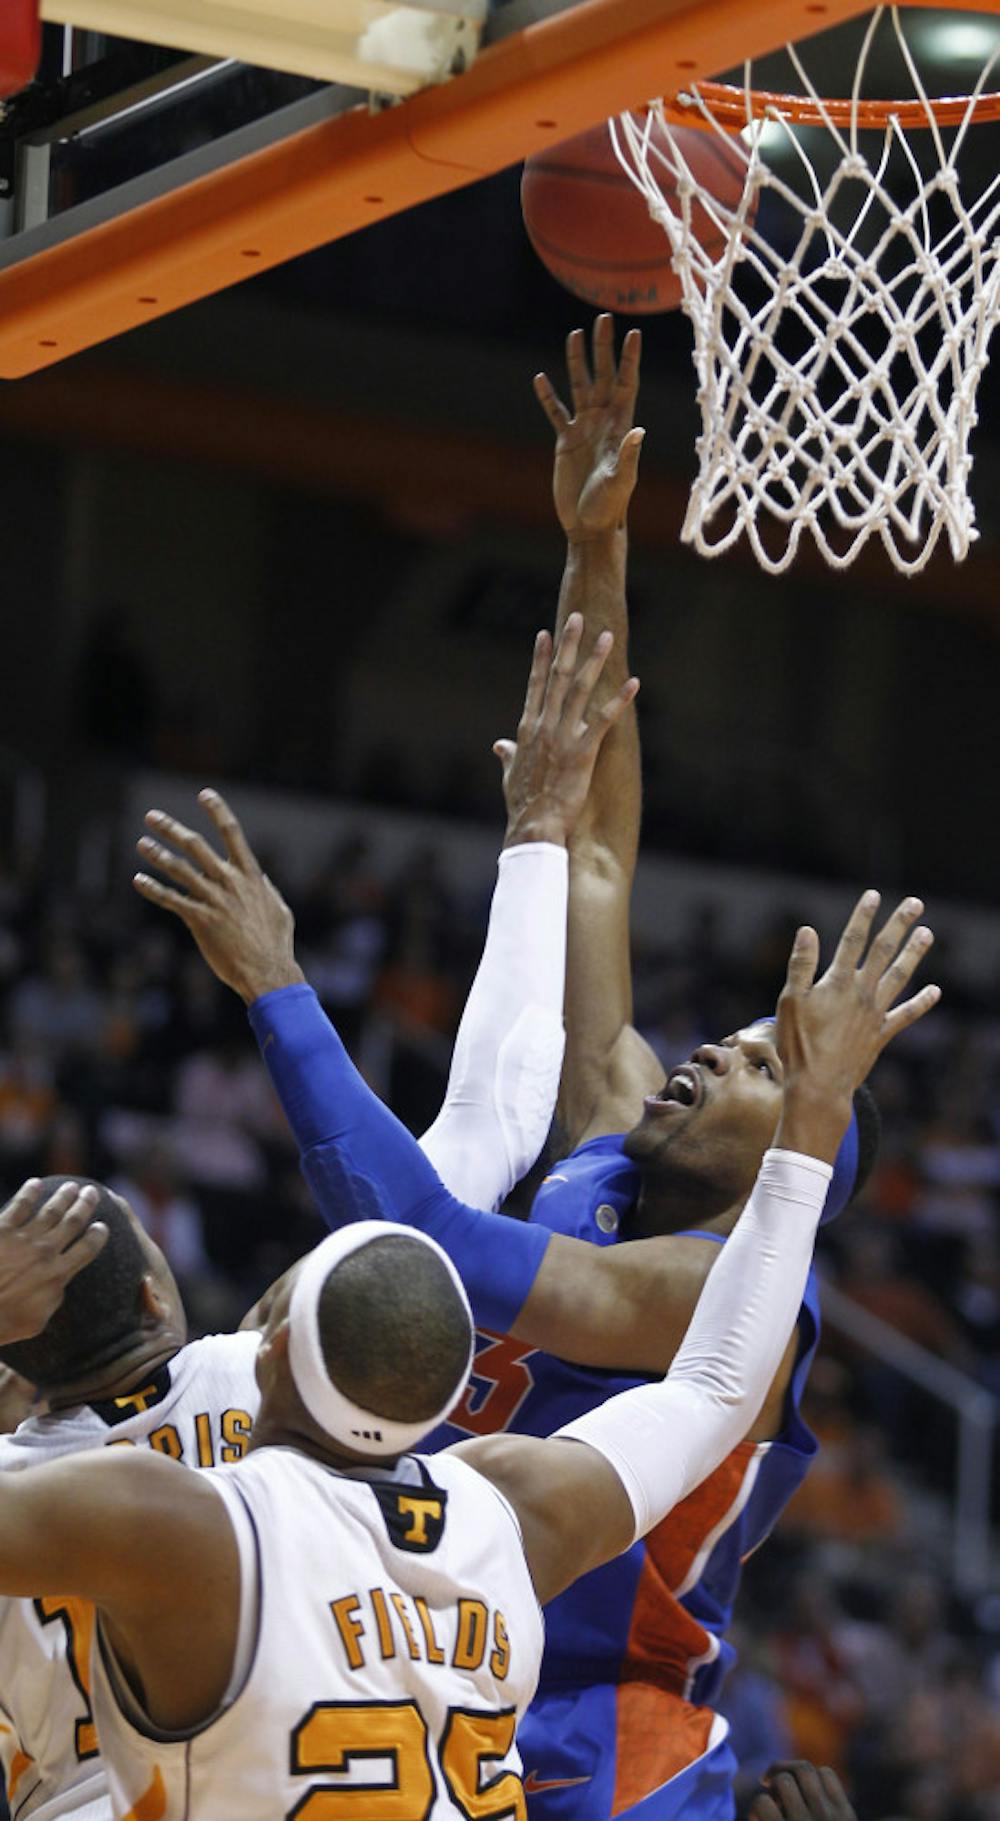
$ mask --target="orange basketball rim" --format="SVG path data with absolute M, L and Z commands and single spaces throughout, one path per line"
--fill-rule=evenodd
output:
M 893 121 L 906 130 L 928 128 L 930 115 L 938 126 L 961 125 L 970 118 L 970 95 L 952 95 L 941 97 L 874 99 L 858 94 L 847 97 L 824 97 L 820 102 L 811 95 L 738 86 L 712 81 L 697 82 L 701 119 L 694 113 L 682 87 L 661 100 L 665 118 L 677 125 L 706 125 L 706 115 L 728 131 L 741 131 L 749 121 L 780 117 L 794 124 L 884 131 Z M 971 119 L 979 124 L 1000 120 L 1000 90 L 985 90 L 974 97 Z M 959 8 L 945 0 L 945 8 L 937 8 L 937 0 L 898 0 L 899 12 L 927 7 L 1000 15 L 1000 0 L 995 4 Z M 809 9 L 816 14 L 825 14 L 829 8 L 818 6 Z

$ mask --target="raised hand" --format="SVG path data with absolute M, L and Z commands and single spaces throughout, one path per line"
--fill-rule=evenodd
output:
M 174 883 L 168 887 L 144 872 L 134 874 L 133 885 L 143 898 L 176 914 L 189 929 L 205 961 L 218 978 L 250 1003 L 268 991 L 304 981 L 294 955 L 294 917 L 282 897 L 261 869 L 237 819 L 220 794 L 208 788 L 197 797 L 222 840 L 224 857 L 204 837 L 160 810 L 150 810 L 144 820 L 154 834 L 143 835 L 137 843 L 139 854 Z
M 750 1821 L 856 1821 L 856 1817 L 838 1776 L 830 1767 L 817 1768 L 807 1761 L 791 1761 L 773 1764 L 763 1780 L 767 1787 L 755 1797 L 750 1809 Z
M 601 632 L 588 657 L 578 663 L 583 630 L 582 614 L 570 614 L 554 655 L 551 635 L 543 631 L 537 635 L 525 701 L 516 741 L 500 740 L 492 747 L 503 767 L 503 784 L 508 813 L 506 847 L 527 840 L 547 840 L 566 845 L 587 799 L 594 768 L 602 742 L 638 693 L 638 679 L 630 677 L 617 693 L 586 717 L 613 644 L 611 632 Z
M 639 380 L 641 332 L 634 328 L 626 334 L 619 363 L 615 361 L 613 317 L 605 313 L 596 318 L 593 333 L 593 369 L 588 363 L 584 331 L 576 330 L 568 336 L 566 354 L 572 414 L 561 401 L 546 374 L 540 372 L 534 379 L 534 391 L 556 434 L 553 492 L 558 519 L 570 541 L 587 541 L 623 527 L 636 480 L 644 429 L 632 428 Z
M 789 963 L 786 984 L 778 1002 L 776 1042 L 785 1072 L 785 1105 L 777 1143 L 822 1155 L 835 1149 L 850 1116 L 852 1096 L 889 1042 L 930 1011 L 940 998 L 940 988 L 931 984 L 900 1004 L 896 1003 L 934 939 L 927 926 L 914 926 L 925 908 L 918 898 L 905 898 L 872 940 L 872 928 L 880 901 L 878 892 L 868 891 L 860 898 L 847 923 L 828 971 L 816 981 L 820 945 L 814 929 L 798 930 Z M 789 1125 L 793 1111 L 804 1116 L 815 1143 L 796 1142 Z
M 0 1345 L 30 1338 L 40 1333 L 61 1304 L 68 1283 L 97 1256 L 108 1239 L 108 1227 L 93 1218 L 100 1191 L 94 1186 L 66 1183 L 43 1201 L 41 1181 L 35 1177 L 26 1181 L 0 1213 Z

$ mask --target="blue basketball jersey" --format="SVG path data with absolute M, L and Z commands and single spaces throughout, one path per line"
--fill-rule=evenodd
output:
M 635 1815 L 645 1821 L 669 1821 L 678 1812 L 714 1821 L 732 1813 L 730 1782 L 735 1765 L 725 1743 L 726 1723 L 712 1710 L 733 1653 L 725 1639 L 744 1561 L 766 1537 L 809 1468 L 817 1443 L 799 1414 L 799 1401 L 818 1339 L 819 1313 L 816 1277 L 811 1271 L 799 1319 L 799 1346 L 780 1436 L 766 1443 L 743 1442 L 665 1521 L 624 1555 L 580 1580 L 546 1607 L 546 1643 L 538 1696 L 520 1734 L 532 1821 L 607 1821 L 607 1816 Z M 617 1393 L 645 1381 L 635 1374 L 578 1367 L 500 1335 L 480 1332 L 471 1383 L 449 1420 L 429 1441 L 434 1448 L 474 1435 L 508 1431 L 545 1436 Z M 625 1157 L 622 1137 L 606 1136 L 588 1142 L 552 1169 L 537 1194 L 530 1220 L 553 1231 L 601 1245 L 614 1245 L 640 1190 L 640 1171 Z M 718 1235 L 694 1234 L 708 1242 L 723 1244 Z

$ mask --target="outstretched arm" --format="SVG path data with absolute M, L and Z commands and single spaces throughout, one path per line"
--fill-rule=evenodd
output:
M 819 941 L 810 929 L 798 931 L 778 1012 L 777 1041 L 785 1072 L 785 1097 L 774 1149 L 767 1154 L 753 1194 L 701 1295 L 691 1326 L 664 1382 L 625 1392 L 567 1427 L 548 1442 L 504 1436 L 460 1445 L 459 1452 L 503 1490 L 520 1516 L 528 1558 L 540 1600 L 550 1599 L 573 1579 L 630 1546 L 706 1478 L 752 1426 L 787 1345 L 797 1316 L 834 1158 L 850 1117 L 853 1093 L 887 1043 L 938 1002 L 934 986 L 895 1006 L 931 939 L 927 929 L 912 930 L 919 903 L 907 900 L 869 946 L 878 894 L 865 894 L 849 920 L 828 973 L 815 983 Z
M 243 998 L 264 1059 L 300 1148 L 303 1168 L 325 1220 L 332 1227 L 364 1218 L 394 1218 L 431 1233 L 451 1254 L 467 1282 L 478 1322 L 505 1330 L 516 1315 L 535 1277 L 549 1237 L 543 1231 L 468 1207 L 449 1194 L 416 1141 L 374 1095 L 358 1073 L 295 960 L 291 911 L 259 866 L 235 816 L 217 792 L 203 790 L 199 799 L 222 839 L 224 856 L 199 834 L 159 811 L 149 812 L 146 823 L 162 838 L 142 837 L 139 852 L 173 881 L 168 887 L 144 872 L 134 876 L 139 894 L 176 914 L 186 924 L 213 973 Z M 511 1243 L 492 1244 L 496 1232 L 511 1233 Z
M 571 410 L 561 401 L 546 373 L 535 375 L 534 390 L 556 436 L 553 479 L 554 508 L 567 540 L 566 563 L 557 612 L 556 637 L 560 635 L 570 613 L 582 614 L 585 641 L 607 627 L 616 643 L 594 699 L 610 699 L 628 676 L 628 613 L 626 596 L 627 512 L 636 481 L 644 430 L 633 426 L 639 379 L 642 333 L 633 329 L 626 335 L 619 362 L 615 359 L 613 318 L 606 313 L 596 318 L 593 334 L 593 366 L 589 365 L 584 332 L 572 331 L 565 346 Z M 640 807 L 639 749 L 634 713 L 622 719 L 600 756 L 587 804 L 574 829 L 573 845 L 583 856 L 593 847 L 614 857 L 630 885 L 637 854 Z
M 583 1574 L 623 1552 L 702 1482 L 751 1429 L 791 1337 L 804 1290 L 817 1226 L 832 1171 L 828 1162 L 776 1148 L 766 1155 L 755 1189 L 701 1294 L 689 1329 L 665 1380 L 624 1392 L 546 1440 L 501 1435 L 458 1445 L 457 1452 L 499 1487 L 518 1513 L 536 1593 L 543 1604 Z
M 238 1624 L 240 1587 L 237 1546 L 226 1508 L 209 1483 L 214 1476 L 194 1473 L 154 1451 L 129 1448 L 87 1452 L 21 1473 L 0 1475 L 0 1593 L 23 1596 L 74 1593 L 98 1605 L 117 1654 L 140 1681 L 147 1710 L 157 1723 L 172 1730 L 202 1721 L 220 1704 L 231 1671 Z
M 634 711 L 624 715 L 600 753 L 586 809 L 572 836 L 566 1002 L 566 1051 L 558 1113 L 571 1147 L 599 1133 L 627 1129 L 638 1117 L 644 1095 L 662 1085 L 662 1070 L 653 1053 L 633 1029 L 629 913 L 640 826 L 641 790 L 638 730 Z M 569 335 L 566 351 L 571 410 L 565 407 L 545 374 L 537 375 L 534 389 L 556 435 L 553 500 L 567 539 L 567 555 L 557 617 L 557 632 L 571 612 L 581 611 L 587 633 L 605 625 L 615 633 L 615 648 L 600 687 L 613 693 L 628 672 L 628 616 L 626 590 L 627 510 L 636 479 L 643 430 L 633 428 L 642 338 L 638 330 L 629 331 L 616 364 L 613 319 L 604 314 L 595 320 L 591 369 L 582 330 Z
M 483 955 L 457 1034 L 444 1105 L 420 1143 L 447 1187 L 460 1199 L 478 1208 L 497 1208 L 536 1161 L 552 1122 L 562 1060 L 568 875 L 566 842 L 585 804 L 599 741 L 633 697 L 638 683 L 630 678 L 603 704 L 590 730 L 584 718 L 612 650 L 611 634 L 599 637 L 589 658 L 575 671 L 582 627 L 579 616 L 570 617 L 553 662 L 551 636 L 538 635 L 517 739 L 498 741 L 494 749 L 503 764 L 507 827 Z

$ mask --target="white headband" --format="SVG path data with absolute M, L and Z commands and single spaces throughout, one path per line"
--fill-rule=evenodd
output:
M 473 1318 L 465 1289 L 457 1270 L 443 1249 L 430 1236 L 397 1223 L 372 1220 L 349 1225 L 329 1235 L 305 1258 L 295 1280 L 289 1306 L 289 1361 L 296 1388 L 311 1416 L 334 1441 L 364 1454 L 395 1456 L 412 1448 L 449 1414 L 466 1383 L 475 1350 Z M 355 1404 L 330 1379 L 323 1356 L 318 1319 L 319 1298 L 330 1275 L 350 1254 L 378 1239 L 399 1235 L 426 1246 L 444 1263 L 469 1318 L 469 1357 L 463 1374 L 443 1408 L 433 1416 L 415 1423 L 396 1422 Z

